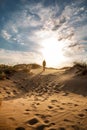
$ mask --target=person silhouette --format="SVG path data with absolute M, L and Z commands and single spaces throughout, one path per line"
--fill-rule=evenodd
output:
M 43 63 L 43 71 L 45 71 L 46 63 L 46 61 L 44 59 L 42 65 Z

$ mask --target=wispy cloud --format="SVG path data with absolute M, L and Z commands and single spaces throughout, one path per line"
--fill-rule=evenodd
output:
M 37 60 L 40 65 L 41 63 L 41 58 L 42 60 L 41 54 L 33 52 L 23 52 L 19 51 L 21 52 L 17 51 L 14 51 L 2 49 L 0 49 L 0 63 L 8 64 L 12 64 L 25 63 L 32 63 L 30 62 L 35 63 L 37 63 Z
M 1 33 L 2 37 L 7 40 L 8 40 L 12 37 L 11 36 L 6 30 L 2 30 Z
M 17 55 L 16 57 L 21 55 L 21 57 L 26 54 L 26 55 L 31 52 L 36 55 L 41 55 L 41 57 L 43 57 L 41 53 L 41 51 L 43 47 L 42 43 L 47 40 L 51 38 L 55 38 L 57 42 L 58 45 L 63 44 L 62 48 L 63 54 L 66 58 L 71 59 L 71 55 L 73 60 L 77 56 L 79 55 L 85 55 L 86 57 L 87 53 L 85 48 L 86 46 L 82 43 L 86 44 L 87 43 L 87 39 L 85 39 L 87 36 L 87 22 L 87 12 L 86 8 L 83 3 L 86 0 L 82 1 L 82 0 L 71 2 L 69 3 L 65 2 L 66 4 L 60 6 L 58 2 L 55 0 L 46 4 L 47 1 L 37 1 L 37 3 L 34 1 L 31 2 L 27 0 L 20 0 L 21 3 L 18 6 L 17 10 L 13 11 L 8 19 L 5 23 L 1 29 L 0 37 L 4 39 L 5 43 L 2 44 L 4 45 L 0 45 L 1 48 L 6 49 L 7 46 L 7 51 L 3 50 L 1 50 L 2 59 L 4 59 L 3 54 L 8 53 L 10 56 L 11 52 L 15 60 L 15 51 L 17 51 Z M 35 58 L 33 54 L 31 59 L 30 57 L 31 60 Z M 10 43 L 8 47 L 6 42 Z M 20 58 L 16 60 L 19 60 L 21 63 Z M 30 53 L 28 56 L 31 57 Z M 5 59 L 7 58 L 8 59 L 6 56 Z M 25 61 L 24 59 L 23 62 Z

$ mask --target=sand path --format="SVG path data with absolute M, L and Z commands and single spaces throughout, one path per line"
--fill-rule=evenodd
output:
M 57 70 L 53 70 L 51 71 L 50 69 L 45 72 L 42 73 L 41 70 L 37 71 L 38 70 L 33 70 L 34 75 L 31 76 L 31 80 L 26 79 L 26 80 L 22 82 L 25 86 L 26 84 L 28 89 L 29 89 L 31 84 L 32 88 L 36 90 L 33 92 L 28 92 L 18 98 L 7 100 L 3 100 L 0 105 L 0 130 L 87 130 L 87 97 L 82 96 L 84 95 L 80 95 L 70 92 L 66 92 L 59 89 L 54 89 L 53 91 L 53 88 L 57 88 L 54 86 L 60 85 L 60 84 L 58 76 L 63 73 Z M 36 89 L 37 85 L 38 87 L 39 90 Z M 47 91 L 46 93 L 46 89 L 50 91 Z M 41 80 L 41 84 L 39 84 L 40 82 Z M 31 82 L 30 81 L 33 81 L 33 83 Z M 45 90 L 42 89 L 46 88 L 45 89 Z M 40 80 L 39 82 L 37 81 Z M 36 85 L 36 86 L 33 86 L 34 85 Z M 29 87 L 28 85 L 29 83 Z

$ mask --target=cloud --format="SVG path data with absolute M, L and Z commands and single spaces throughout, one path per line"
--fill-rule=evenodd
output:
M 58 36 L 58 41 L 65 40 L 72 40 L 72 39 L 74 36 L 74 32 L 70 31 L 72 32 L 68 32 L 68 30 L 66 34 L 61 34 L 63 35 Z
M 0 63 L 3 64 L 1 63 L 7 64 L 11 64 L 26 63 L 37 63 L 37 60 L 40 65 L 41 63 L 41 58 L 42 60 L 41 54 L 40 54 L 33 52 L 26 52 L 12 51 L 7 50 L 3 49 L 0 49 Z
M 63 47 L 64 55 L 71 58 L 72 56 L 73 59 L 76 58 L 80 55 L 83 57 L 86 52 L 85 49 L 86 46 L 84 45 L 82 45 L 78 43 L 72 43 L 72 44 L 67 46 L 67 44 L 64 49 Z M 80 60 L 81 60 L 80 57 L 77 59 Z
M 76 35 L 76 39 L 79 41 L 84 39 L 84 37 L 87 37 L 87 25 L 82 25 L 84 26 L 81 26 L 77 28 L 75 33 Z
M 61 14 L 61 18 L 60 16 L 59 18 L 55 20 L 54 27 L 53 26 L 52 30 L 55 31 L 59 29 L 59 27 L 63 26 L 64 23 L 66 23 L 66 17 L 62 15 Z
M 6 30 L 2 30 L 1 33 L 2 37 L 7 40 L 8 40 L 12 37 L 11 36 Z
M 13 25 L 12 28 L 13 33 L 18 33 L 18 31 L 15 25 Z
M 41 46 L 37 43 L 41 41 L 38 40 L 40 40 L 39 36 L 36 35 L 36 33 L 45 27 L 46 30 L 50 24 L 51 27 L 51 23 L 49 23 L 51 16 L 52 18 L 53 13 L 52 9 L 48 8 L 49 9 L 42 7 L 44 6 L 40 4 L 40 3 L 34 6 L 28 5 L 23 6 L 23 9 L 19 11 L 20 10 L 18 10 L 14 12 L 13 13 L 11 17 L 8 21 L 4 26 L 2 32 L 3 36 L 2 37 L 6 40 L 7 40 L 11 43 L 11 47 L 13 45 L 14 50 L 17 49 L 16 46 L 18 47 L 19 50 L 19 44 L 21 45 L 20 47 L 20 51 L 23 47 L 21 46 L 24 46 L 24 50 L 25 52 L 25 48 L 26 46 L 26 51 L 28 50 L 27 48 L 29 48 L 31 52 L 31 50 L 37 51 L 40 47 Z M 49 21 L 47 18 L 49 17 Z M 49 15 L 49 13 L 50 14 L 50 18 Z
M 70 48 L 72 48 L 78 46 L 78 43 L 73 43 L 68 46 Z
M 44 2 L 36 0 L 38 1 L 36 3 L 35 0 L 31 1 L 33 2 L 26 0 L 20 0 L 22 4 L 19 5 L 19 2 L 18 4 L 18 8 L 13 11 L 8 19 L 5 21 L 3 22 L 5 23 L 1 29 L 1 34 L 0 34 L 3 39 L 4 42 L 1 41 L 0 44 L 0 48 L 3 48 L 8 50 L 10 50 L 6 52 L 10 55 L 11 52 L 12 54 L 12 56 L 15 57 L 14 53 L 17 51 L 17 53 L 19 56 L 23 54 L 24 51 L 24 55 L 31 52 L 37 54 L 41 54 L 40 52 L 43 47 L 42 45 L 43 41 L 46 41 L 47 39 L 54 38 L 56 39 L 58 45 L 63 43 L 63 47 L 62 48 L 64 55 L 66 55 L 66 58 L 69 57 L 73 56 L 73 59 L 78 55 L 82 54 L 82 56 L 84 51 L 85 53 L 85 46 L 83 46 L 83 43 L 86 44 L 86 40 L 85 37 L 87 37 L 87 27 L 86 23 L 87 19 L 87 14 L 85 6 L 81 3 L 84 2 L 81 0 L 73 2 L 73 1 L 68 3 L 66 2 L 62 4 L 64 5 L 58 4 L 60 3 L 55 0 L 51 1 L 42 0 Z M 5 49 L 3 52 L 4 55 L 5 51 Z M 47 5 L 46 6 L 46 1 L 47 3 Z M 13 54 L 12 51 L 12 49 L 13 50 Z M 30 55 L 29 55 L 30 57 L 32 56 Z

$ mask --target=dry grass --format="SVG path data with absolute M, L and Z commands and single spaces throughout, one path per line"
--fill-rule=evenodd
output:
M 41 66 L 35 63 L 31 64 L 30 63 L 31 69 L 36 69 L 41 67 Z
M 13 73 L 17 71 L 15 69 L 13 66 L 1 65 L 0 66 L 0 78 L 1 80 L 4 79 L 8 78 L 10 75 L 15 74 Z
M 77 74 L 80 75 L 86 75 L 87 73 L 87 64 L 83 62 L 74 62 L 74 67 L 76 67 L 78 69 Z
M 6 79 L 10 79 L 8 78 L 16 72 L 19 71 L 23 71 L 27 73 L 28 73 L 32 70 L 30 69 L 36 69 L 42 67 L 40 65 L 33 63 L 35 64 L 18 64 L 14 66 L 2 65 L 0 65 L 0 80 Z

